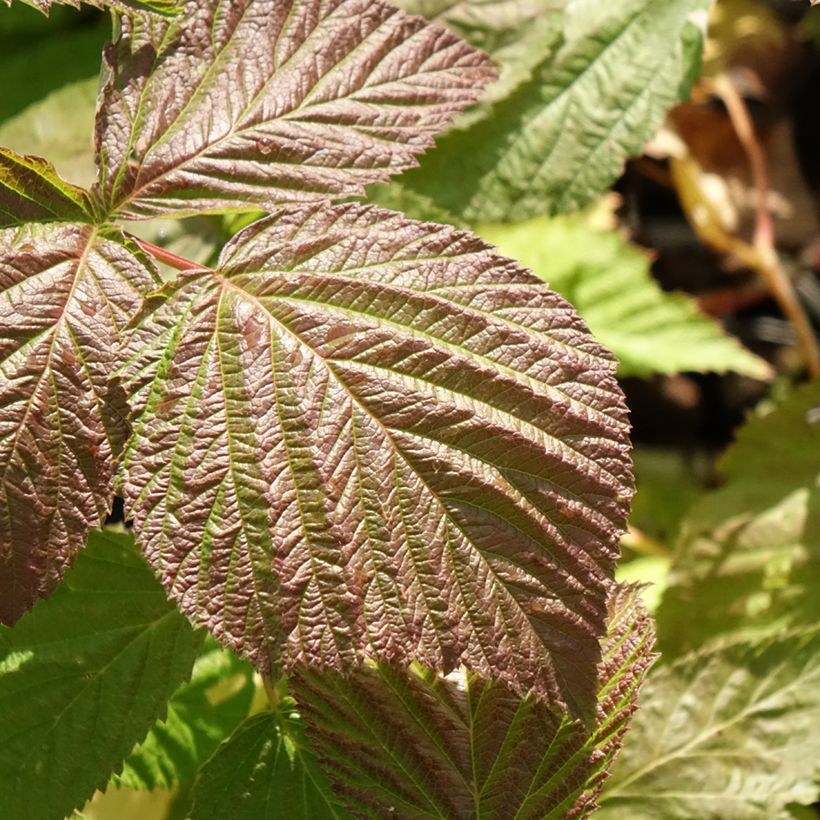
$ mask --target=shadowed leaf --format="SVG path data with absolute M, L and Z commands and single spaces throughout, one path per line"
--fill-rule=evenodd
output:
M 610 619 L 599 665 L 596 716 L 589 728 L 531 697 L 520 697 L 502 685 L 459 673 L 443 678 L 416 665 L 407 671 L 385 664 L 367 666 L 349 677 L 300 669 L 294 684 L 315 748 L 337 791 L 359 818 L 449 818 L 453 820 L 561 820 L 588 815 L 596 806 L 596 800 L 634 712 L 637 694 L 652 656 L 652 628 L 635 588 L 620 588 L 610 602 Z
M 34 607 L 11 629 L 0 627 L 0 789 L 3 820 L 27 820 L 64 817 L 85 802 L 97 788 L 104 788 L 111 774 L 164 711 L 166 702 L 178 685 L 188 678 L 202 639 L 174 607 L 144 561 L 134 550 L 132 537 L 121 534 L 93 532 L 75 564 L 53 596 Z
M 123 445 L 125 400 L 109 383 L 120 331 L 140 306 L 143 294 L 155 284 L 154 276 L 145 266 L 145 262 L 115 228 L 100 231 L 90 226 L 52 224 L 0 231 L 0 322 L 4 330 L 0 346 L 0 468 L 3 493 L 0 502 L 0 622 L 12 623 L 40 597 L 50 593 L 86 539 L 89 528 L 99 525 L 109 510 L 112 498 L 112 454 Z
M 364 206 L 319 206 L 276 214 L 238 234 L 224 250 L 220 270 L 187 274 L 133 335 L 125 375 L 135 408 L 145 408 L 127 455 L 124 491 L 141 545 L 183 610 L 264 670 L 281 661 L 349 668 L 368 655 L 387 660 L 417 659 L 434 668 L 454 669 L 460 663 L 521 690 L 555 697 L 582 711 L 591 709 L 607 595 L 631 490 L 626 413 L 610 356 L 589 337 L 583 324 L 562 299 L 471 235 Z
M 86 191 L 61 179 L 51 163 L 38 157 L 19 155 L 5 148 L 0 148 L 0 229 L 25 223 L 62 221 L 77 222 L 94 222 L 90 197 Z
M 475 100 L 494 73 L 488 59 L 443 30 L 376 0 L 231 0 L 225 2 L 190 0 L 178 21 L 149 27 L 125 22 L 123 37 L 105 53 L 111 78 L 103 92 L 98 116 L 97 139 L 103 198 L 109 207 L 133 217 L 259 206 L 363 193 L 364 184 L 380 181 L 415 164 L 415 156 L 432 145 L 432 139 L 464 107 Z

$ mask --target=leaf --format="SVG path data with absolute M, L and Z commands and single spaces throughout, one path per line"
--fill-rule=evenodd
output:
M 83 804 L 96 788 L 103 788 L 110 775 L 163 712 L 165 704 L 178 685 L 188 677 L 202 640 L 167 599 L 163 590 L 134 548 L 132 538 L 123 534 L 93 532 L 75 564 L 53 596 L 41 602 L 12 629 L 0 628 L 0 792 L 3 796 L 3 817 L 7 820 L 62 817 Z
M 229 817 L 233 820 L 276 820 L 286 815 L 289 820 L 347 820 L 350 816 L 338 804 L 330 792 L 325 776 L 302 739 L 298 718 L 290 699 L 279 705 L 277 711 L 260 714 L 247 719 L 204 766 L 194 787 L 191 820 L 209 820 L 216 817 Z
M 120 330 L 131 319 L 155 281 L 144 257 L 115 228 L 97 229 L 90 226 L 52 224 L 0 231 L 0 322 L 5 330 L 0 345 L 0 470 L 4 492 L 0 504 L 0 622 L 12 623 L 39 598 L 50 593 L 85 542 L 89 529 L 100 524 L 111 507 L 113 458 L 126 436 L 124 397 L 110 381 Z
M 657 818 L 661 820 L 774 820 L 786 816 L 785 805 L 791 801 L 810 803 L 817 799 L 820 749 L 817 727 L 820 716 L 820 631 L 814 630 L 786 635 L 761 646 L 738 644 L 688 656 L 652 674 L 642 694 L 641 705 L 602 798 L 601 818 Z
M 63 5 L 80 8 L 81 3 L 103 9 L 110 9 L 128 14 L 135 12 L 151 12 L 166 15 L 176 15 L 183 9 L 183 0 L 20 0 L 47 15 L 53 5 Z M 11 6 L 12 0 L 5 0 L 6 6 Z
M 777 409 L 762 418 L 754 418 L 741 429 L 723 464 L 726 486 L 702 499 L 691 511 L 685 521 L 666 591 L 658 614 L 663 651 L 673 657 L 718 636 L 756 636 L 781 633 L 788 626 L 811 625 L 818 621 L 817 590 L 820 582 L 820 387 L 816 383 L 799 389 Z M 688 615 L 697 610 L 696 620 Z
M 443 678 L 416 665 L 405 671 L 389 664 L 367 665 L 349 678 L 300 668 L 295 685 L 318 754 L 338 793 L 358 817 L 434 818 L 543 820 L 585 816 L 595 808 L 596 799 L 634 711 L 637 693 L 652 657 L 652 624 L 640 605 L 636 588 L 622 587 L 611 598 L 609 630 L 602 643 L 603 657 L 598 669 L 596 721 L 590 729 L 531 697 L 517 695 L 501 684 L 458 673 Z
M 142 547 L 183 611 L 265 672 L 277 664 L 315 663 L 339 669 L 357 666 L 364 657 L 418 661 L 449 671 L 461 663 L 519 689 L 563 699 L 579 710 L 589 708 L 609 585 L 631 489 L 626 414 L 609 355 L 589 338 L 582 323 L 562 299 L 470 235 L 368 207 L 322 205 L 281 211 L 238 234 L 223 250 L 220 269 L 185 275 L 133 336 L 124 377 L 141 418 L 125 460 L 124 496 Z
M 421 167 L 405 175 L 400 183 L 468 222 L 518 221 L 542 214 L 575 211 L 587 205 L 612 184 L 622 170 L 625 159 L 640 152 L 659 127 L 668 108 L 688 94 L 693 72 L 699 64 L 709 0 L 575 0 L 566 4 L 563 19 L 556 17 L 553 36 L 543 36 L 539 59 L 528 76 L 479 120 L 450 131 L 421 162 Z M 476 16 L 484 4 L 475 0 Z
M 255 691 L 251 668 L 227 651 L 211 646 L 196 661 L 190 681 L 183 683 L 169 701 L 166 716 L 153 727 L 146 738 L 129 755 L 120 774 L 113 778 L 115 785 L 138 789 L 169 788 L 192 780 L 198 770 L 248 714 Z
M 51 163 L 37 156 L 24 156 L 0 147 L 0 228 L 7 228 L 25 223 L 59 221 L 93 222 L 95 218 L 91 201 L 86 191 L 62 180 Z
M 488 59 L 452 36 L 377 0 L 232 0 L 226 2 L 190 0 L 178 22 L 147 29 L 125 22 L 123 37 L 105 52 L 109 77 L 98 112 L 97 140 L 103 199 L 108 209 L 130 218 L 246 207 L 271 208 L 278 203 L 361 195 L 366 184 L 382 180 L 409 167 L 450 119 L 475 99 L 494 73 Z
M 587 322 L 593 334 L 619 358 L 621 376 L 688 371 L 734 371 L 760 379 L 768 378 L 772 373 L 766 362 L 746 350 L 709 318 L 701 314 L 687 296 L 663 292 L 651 276 L 648 256 L 623 240 L 617 233 L 591 230 L 578 219 L 541 217 L 514 225 L 487 225 L 477 228 L 478 233 L 505 254 L 517 259 L 572 303 Z

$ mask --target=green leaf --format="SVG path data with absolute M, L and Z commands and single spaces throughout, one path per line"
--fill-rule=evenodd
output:
M 98 116 L 97 139 L 102 201 L 123 216 L 183 215 L 202 211 L 260 207 L 361 194 L 366 184 L 383 180 L 411 166 L 453 116 L 476 99 L 495 72 L 486 57 L 445 32 L 377 0 L 229 0 L 190 0 L 176 22 L 148 27 L 125 22 L 120 40 L 106 51 L 105 61 L 110 78 L 104 89 Z
M 784 636 L 762 645 L 738 644 L 688 656 L 652 674 L 641 696 L 641 705 L 602 798 L 601 819 L 716 820 L 774 820 L 788 816 L 784 807 L 791 801 L 809 803 L 817 799 L 820 752 L 820 632 L 816 629 Z
M 298 715 L 291 700 L 287 699 L 279 704 L 276 712 L 268 712 L 254 716 L 243 723 L 203 768 L 194 787 L 191 820 L 210 820 L 223 817 L 233 820 L 276 820 L 285 816 L 290 820 L 346 820 L 350 817 L 332 795 L 325 776 L 304 742 Z
M 135 12 L 151 12 L 166 15 L 176 15 L 182 10 L 185 0 L 18 0 L 47 14 L 54 5 L 64 5 L 79 8 L 82 3 L 104 9 L 110 9 L 128 14 Z M 5 0 L 6 6 L 11 6 L 12 0 Z
M 816 382 L 799 389 L 777 409 L 744 425 L 723 464 L 726 486 L 702 499 L 692 510 L 685 521 L 669 581 L 659 612 L 659 635 L 664 653 L 674 657 L 717 636 L 777 634 L 787 627 L 814 624 L 820 614 L 817 593 L 820 582 L 820 388 Z
M 88 192 L 61 179 L 50 162 L 35 156 L 24 156 L 0 147 L 0 228 L 7 228 L 25 223 L 62 221 L 77 222 L 94 222 L 95 218 L 91 201 Z
M 437 148 L 422 158 L 421 167 L 406 174 L 400 183 L 468 222 L 517 221 L 546 213 L 553 214 L 581 209 L 608 188 L 621 172 L 626 158 L 638 153 L 659 127 L 666 110 L 688 93 L 694 67 L 698 65 L 710 0 L 575 0 L 553 16 L 554 24 L 532 43 L 541 49 L 527 76 L 478 120 L 456 128 L 437 141 Z M 497 24 L 489 15 L 504 4 L 476 2 L 454 4 L 458 15 L 471 6 L 485 22 L 474 29 L 481 39 Z M 501 28 L 511 18 L 500 14 Z M 516 15 L 514 2 L 505 6 Z M 471 39 L 471 32 L 462 26 L 461 31 Z
M 766 363 L 746 350 L 713 321 L 700 313 L 688 297 L 664 292 L 652 278 L 647 254 L 628 244 L 615 232 L 595 231 L 572 217 L 542 218 L 514 225 L 486 225 L 476 229 L 481 236 L 498 247 L 503 254 L 516 258 L 574 305 L 589 326 L 591 332 L 619 358 L 621 376 L 684 371 L 734 371 L 758 378 L 767 378 L 772 373 Z
M 164 591 L 132 546 L 132 537 L 122 534 L 93 532 L 75 564 L 53 596 L 41 602 L 12 629 L 0 627 L 0 788 L 3 820 L 62 817 L 83 804 L 96 788 L 103 788 L 110 775 L 163 712 L 167 701 L 178 685 L 188 677 L 202 641 L 166 597 Z
M 586 815 L 595 808 L 597 796 L 629 724 L 643 676 L 653 656 L 651 623 L 640 605 L 636 588 L 619 588 L 610 599 L 610 619 L 598 673 L 597 709 L 592 726 L 586 727 L 531 697 L 518 696 L 497 682 L 488 682 L 470 674 L 456 673 L 444 678 L 415 664 L 409 671 L 389 664 L 367 665 L 350 677 L 302 669 L 293 683 L 310 728 L 309 735 L 336 790 L 358 817 L 447 818 L 454 820 L 496 820 L 501 817 L 522 820 L 555 820 Z
M 89 529 L 103 522 L 113 498 L 113 459 L 127 438 L 125 396 L 111 380 L 121 330 L 141 306 L 143 296 L 157 281 L 148 261 L 115 227 L 100 229 L 85 225 L 31 225 L 0 231 L 0 323 L 4 330 L 0 345 L 0 474 L 4 490 L 0 506 L 0 623 L 12 623 L 39 598 L 50 593 L 85 542 Z
M 454 669 L 460 663 L 519 689 L 559 698 L 582 712 L 591 706 L 608 590 L 631 492 L 626 413 L 610 355 L 589 338 L 577 316 L 561 298 L 471 235 L 370 207 L 321 205 L 282 211 L 245 229 L 224 248 L 219 270 L 190 272 L 164 292 L 131 340 L 124 375 L 139 420 L 125 460 L 124 496 L 145 553 L 184 612 L 265 672 L 277 664 L 317 663 L 339 669 L 356 667 L 364 656 L 420 660 L 434 668 Z
M 247 716 L 255 691 L 251 667 L 228 652 L 212 645 L 197 659 L 190 681 L 181 685 L 168 703 L 167 715 L 153 727 L 144 741 L 132 751 L 126 760 L 121 774 L 114 777 L 113 782 L 117 785 L 137 789 L 169 788 L 192 780 L 197 771 L 213 753 L 217 747 Z

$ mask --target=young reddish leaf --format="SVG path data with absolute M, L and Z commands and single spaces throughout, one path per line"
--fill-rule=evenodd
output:
M 154 277 L 114 228 L 102 231 L 89 226 L 55 224 L 0 231 L 0 324 L 5 329 L 0 345 L 0 468 L 3 492 L 0 502 L 0 622 L 11 623 L 52 590 L 85 541 L 89 528 L 98 525 L 109 509 L 112 495 L 112 451 L 122 446 L 124 435 L 124 396 L 119 400 L 109 381 L 119 331 L 141 304 L 142 294 L 153 285 Z
M 391 664 L 367 664 L 349 677 L 301 668 L 292 683 L 310 730 L 309 736 L 337 793 L 357 817 L 446 817 L 455 820 L 494 820 L 511 817 L 520 820 L 558 820 L 587 816 L 596 808 L 597 800 L 636 707 L 636 699 L 653 656 L 651 623 L 634 588 L 616 588 L 610 603 L 610 616 L 597 675 L 595 719 L 587 726 L 531 697 L 522 697 L 501 684 L 458 673 L 445 678 L 417 665 L 405 670 Z
M 65 221 L 90 222 L 94 220 L 91 199 L 85 190 L 61 179 L 50 162 L 35 156 L 24 156 L 0 147 L 0 229 L 31 222 Z
M 606 598 L 631 489 L 626 413 L 610 355 L 592 340 L 569 304 L 472 235 L 369 207 L 323 205 L 278 213 L 241 232 L 223 251 L 220 271 L 191 271 L 133 336 L 126 373 L 135 406 L 144 410 L 127 455 L 124 491 L 140 542 L 183 610 L 266 671 L 272 660 L 349 668 L 368 655 L 451 670 L 460 663 L 524 692 L 531 688 L 581 709 L 591 707 L 599 635 L 604 631 Z
M 82 3 L 104 9 L 108 8 L 130 14 L 134 11 L 145 11 L 168 15 L 177 14 L 182 8 L 183 0 L 19 0 L 47 14 L 53 5 L 64 5 L 79 8 Z M 12 0 L 5 0 L 6 6 L 11 6 Z
M 103 201 L 127 218 L 258 206 L 268 208 L 285 201 L 303 201 L 362 194 L 365 185 L 410 167 L 454 115 L 476 99 L 495 72 L 486 57 L 443 30 L 377 0 L 189 0 L 179 21 L 147 27 L 124 20 L 122 38 L 105 52 L 110 79 L 102 94 L 96 131 Z

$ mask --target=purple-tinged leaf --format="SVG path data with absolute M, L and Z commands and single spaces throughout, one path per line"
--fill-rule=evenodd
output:
M 363 194 L 364 187 L 410 167 L 454 115 L 476 99 L 495 73 L 488 59 L 447 32 L 377 0 L 190 0 L 178 20 L 147 26 L 124 20 L 122 38 L 105 52 L 110 79 L 103 92 L 97 120 L 97 144 L 103 202 L 125 218 L 247 207 L 271 208 L 279 203 Z
M 266 672 L 271 664 L 307 663 L 347 670 L 369 656 L 451 670 L 460 664 L 524 691 L 560 699 L 579 711 L 591 709 L 609 586 L 631 490 L 626 409 L 613 374 L 615 363 L 564 300 L 474 236 L 369 207 L 321 205 L 277 213 L 241 232 L 223 251 L 220 270 L 189 272 L 132 336 L 125 375 L 135 408 L 144 409 L 126 457 L 124 492 L 142 547 L 183 610 Z
M 123 445 L 125 401 L 109 383 L 119 332 L 141 305 L 142 295 L 156 282 L 146 263 L 115 228 L 100 230 L 89 226 L 53 224 L 0 231 L 0 323 L 4 331 L 0 346 L 0 557 L 0 623 L 13 623 L 39 598 L 51 592 L 86 539 L 89 528 L 98 525 L 110 508 L 112 493 L 112 453 Z
M 125 13 L 131 13 L 135 11 L 150 12 L 167 15 L 177 14 L 182 8 L 183 0 L 19 0 L 37 9 L 47 15 L 53 5 L 65 5 L 80 9 L 81 3 L 103 9 L 111 9 Z M 5 0 L 6 6 L 11 6 L 12 0 Z
M 61 179 L 50 162 L 35 156 L 20 155 L 5 148 L 0 148 L 0 229 L 32 222 L 68 221 L 75 222 L 94 222 L 93 208 L 89 194 L 83 189 Z
M 610 603 L 610 617 L 598 668 L 595 716 L 588 726 L 531 697 L 520 696 L 503 685 L 459 672 L 445 678 L 415 664 L 408 671 L 391 664 L 367 664 L 351 676 L 300 668 L 292 682 L 316 752 L 338 795 L 357 817 L 384 818 L 446 817 L 455 820 L 560 820 L 588 816 L 596 807 L 598 798 L 636 707 L 635 702 L 647 669 L 653 659 L 651 623 L 634 588 L 616 588 Z

